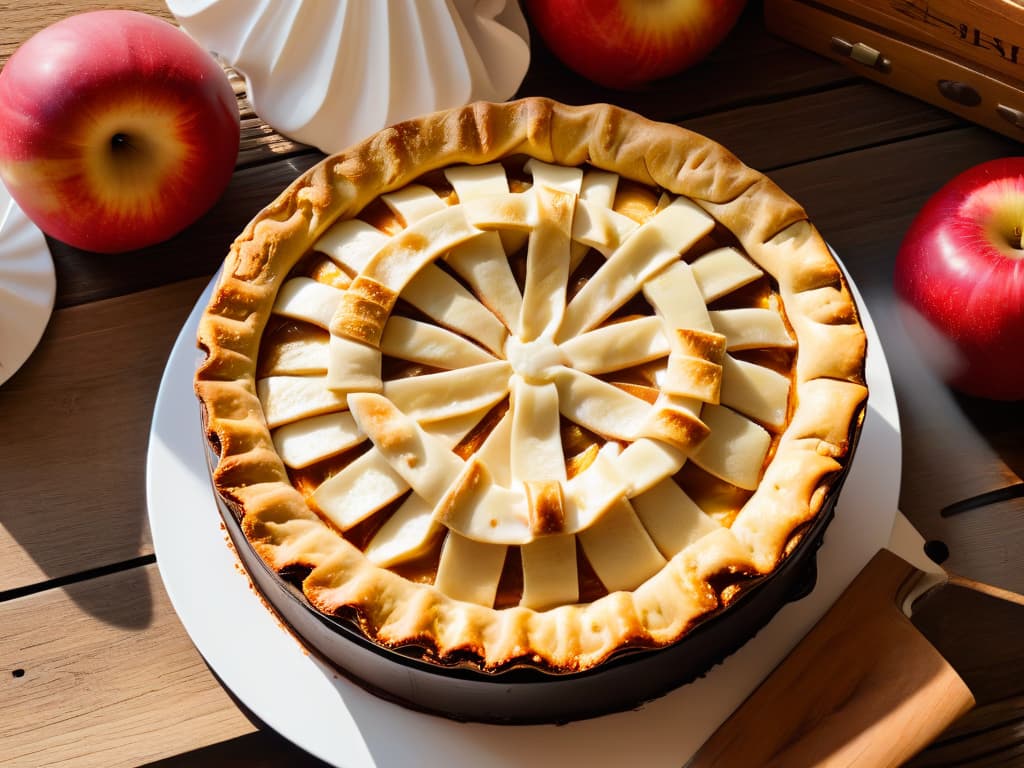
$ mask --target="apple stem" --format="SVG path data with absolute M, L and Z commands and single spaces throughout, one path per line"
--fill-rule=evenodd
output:
M 1017 250 L 1022 250 L 1022 229 L 1021 225 L 1016 225 L 1013 230 L 1009 243 L 1011 247 Z

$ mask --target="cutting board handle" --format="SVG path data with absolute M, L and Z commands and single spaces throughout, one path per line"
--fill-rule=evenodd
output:
M 975 699 L 955 671 L 902 613 L 897 602 L 921 572 L 891 552 L 883 549 L 869 562 L 826 615 L 691 759 L 687 768 L 807 768 L 814 766 L 869 768 L 901 765 L 930 743 L 954 721 L 972 707 Z

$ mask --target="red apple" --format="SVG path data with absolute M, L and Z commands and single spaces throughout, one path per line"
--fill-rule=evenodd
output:
M 570 68 L 593 82 L 613 88 L 627 88 L 679 72 L 705 57 L 726 35 L 734 25 L 745 4 L 744 0 L 526 0 L 525 6 L 531 22 L 554 54 Z
M 1001 400 L 1024 400 L 1024 250 L 1021 242 L 1024 225 L 1024 157 L 1013 157 L 983 162 L 952 179 L 929 199 L 912 223 L 901 246 L 895 268 L 895 287 L 908 333 L 949 385 L 967 394 Z
M 196 220 L 213 205 L 228 184 L 235 165 L 239 143 L 239 112 L 232 87 L 218 62 L 181 30 L 155 17 L 132 11 L 97 11 L 69 17 L 46 28 L 21 45 L 0 73 L 0 176 L 23 211 L 49 236 L 86 250 L 111 253 L 139 248 L 167 239 Z

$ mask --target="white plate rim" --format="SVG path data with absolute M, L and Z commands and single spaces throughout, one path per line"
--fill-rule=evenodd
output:
M 22 367 L 38 345 L 53 312 L 56 294 L 56 276 L 52 257 L 43 234 L 32 222 L 12 198 L 6 187 L 0 181 L 0 386 Z

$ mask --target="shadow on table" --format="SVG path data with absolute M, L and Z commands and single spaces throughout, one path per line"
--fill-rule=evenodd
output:
M 54 314 L 40 347 L 26 365 L 0 389 L 0 422 L 5 436 L 0 446 L 0 482 L 5 490 L 0 505 L 0 542 L 10 549 L 0 565 L 0 597 L 12 598 L 152 563 L 146 518 L 145 463 L 148 429 L 159 378 L 173 336 L 169 332 L 186 313 L 182 306 L 148 306 L 145 293 L 113 301 L 65 310 Z M 151 595 L 131 614 L 115 609 L 98 590 L 76 590 L 80 607 L 104 621 L 124 626 L 146 626 L 152 617 Z M 128 316 L 150 318 L 129 324 Z M 111 359 L 133 362 L 111 366 Z

